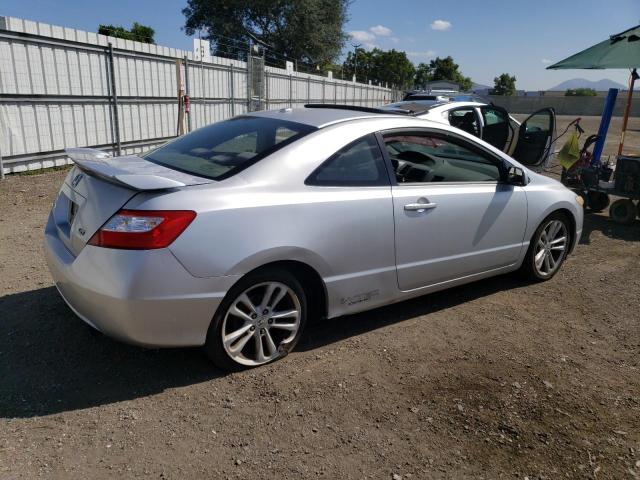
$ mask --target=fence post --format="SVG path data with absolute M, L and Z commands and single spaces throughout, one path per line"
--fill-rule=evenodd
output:
M 325 87 L 326 83 L 324 78 L 323 77 L 322 86 L 322 102 L 324 105 L 325 101 Z
M 230 104 L 232 117 L 235 116 L 235 105 L 234 82 L 234 69 L 233 64 L 230 64 L 229 72 L 230 74 L 229 79 Z
M 189 75 L 188 71 L 189 69 L 188 58 L 186 55 L 183 57 L 185 72 L 185 95 L 190 98 L 189 79 Z M 187 131 L 190 132 L 192 128 L 191 120 L 190 107 L 189 108 L 189 112 L 185 112 L 187 116 Z
M 113 112 L 114 129 L 113 129 L 115 137 L 115 149 L 118 156 L 121 155 L 121 145 L 119 123 L 118 103 L 117 96 L 117 90 L 116 86 L 114 65 L 113 50 L 113 45 L 109 41 L 108 48 L 109 69 L 111 88 L 111 96 Z
M 246 74 L 247 96 L 247 113 L 252 111 L 251 105 L 252 107 L 252 74 L 253 72 L 251 54 L 251 49 L 250 47 L 247 56 Z
M 268 72 L 265 65 L 265 93 L 265 109 L 268 110 L 269 108 L 270 93 L 269 84 L 269 79 Z
M 291 73 L 289 76 L 289 107 L 292 107 L 293 97 L 293 76 Z
M 4 180 L 5 176 L 4 172 L 4 168 L 2 156 L 1 149 L 0 151 L 0 180 Z
M 307 103 L 311 103 L 310 90 L 310 76 L 308 76 L 307 79 Z

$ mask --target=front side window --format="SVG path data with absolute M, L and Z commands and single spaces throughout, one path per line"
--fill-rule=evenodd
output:
M 321 165 L 316 171 L 311 174 L 305 183 L 309 185 L 330 186 L 368 186 L 389 185 L 389 180 L 380 149 L 374 135 L 367 135 L 342 149 Z
M 229 177 L 288 144 L 315 130 L 315 127 L 277 119 L 247 116 L 234 118 L 229 120 L 215 123 L 192 132 L 149 152 L 144 158 L 158 164 L 194 175 L 219 180 Z
M 470 182 L 498 182 L 501 177 L 498 162 L 462 141 L 453 141 L 440 135 L 425 133 L 398 134 L 394 133 L 385 135 L 384 140 L 394 171 L 396 179 L 399 184 L 408 183 Z

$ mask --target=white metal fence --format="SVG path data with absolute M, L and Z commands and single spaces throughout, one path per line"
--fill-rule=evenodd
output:
M 0 163 L 5 173 L 62 165 L 69 162 L 62 149 L 72 146 L 89 146 L 123 154 L 139 152 L 176 136 L 178 120 L 177 90 L 180 81 L 192 101 L 187 128 L 192 129 L 258 108 L 270 109 L 301 106 L 306 103 L 334 103 L 376 106 L 395 99 L 397 93 L 387 88 L 295 72 L 290 74 L 279 68 L 263 67 L 260 78 L 263 87 L 257 95 L 249 76 L 250 67 L 246 62 L 217 57 L 209 61 L 195 61 L 192 52 L 104 36 L 88 32 L 9 17 L 0 17 Z

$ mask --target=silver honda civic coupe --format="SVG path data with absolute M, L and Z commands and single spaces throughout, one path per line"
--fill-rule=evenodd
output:
M 49 267 L 61 296 L 82 320 L 105 334 L 130 343 L 152 347 L 202 346 L 217 366 L 232 370 L 261 365 L 285 356 L 296 344 L 309 317 L 329 318 L 358 312 L 518 269 L 535 281 L 552 279 L 581 236 L 583 217 L 582 199 L 556 181 L 533 172 L 489 144 L 449 125 L 420 119 L 404 114 L 381 113 L 371 109 L 309 105 L 305 108 L 255 112 L 206 126 L 142 155 L 114 157 L 93 149 L 67 149 L 76 166 L 66 176 L 45 228 L 45 250 Z

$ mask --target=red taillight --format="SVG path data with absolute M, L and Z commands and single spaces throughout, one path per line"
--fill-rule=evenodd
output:
M 92 237 L 88 243 L 94 246 L 123 249 L 154 249 L 167 247 L 177 238 L 196 217 L 196 213 L 192 211 L 164 211 L 120 210 L 103 225 Z

